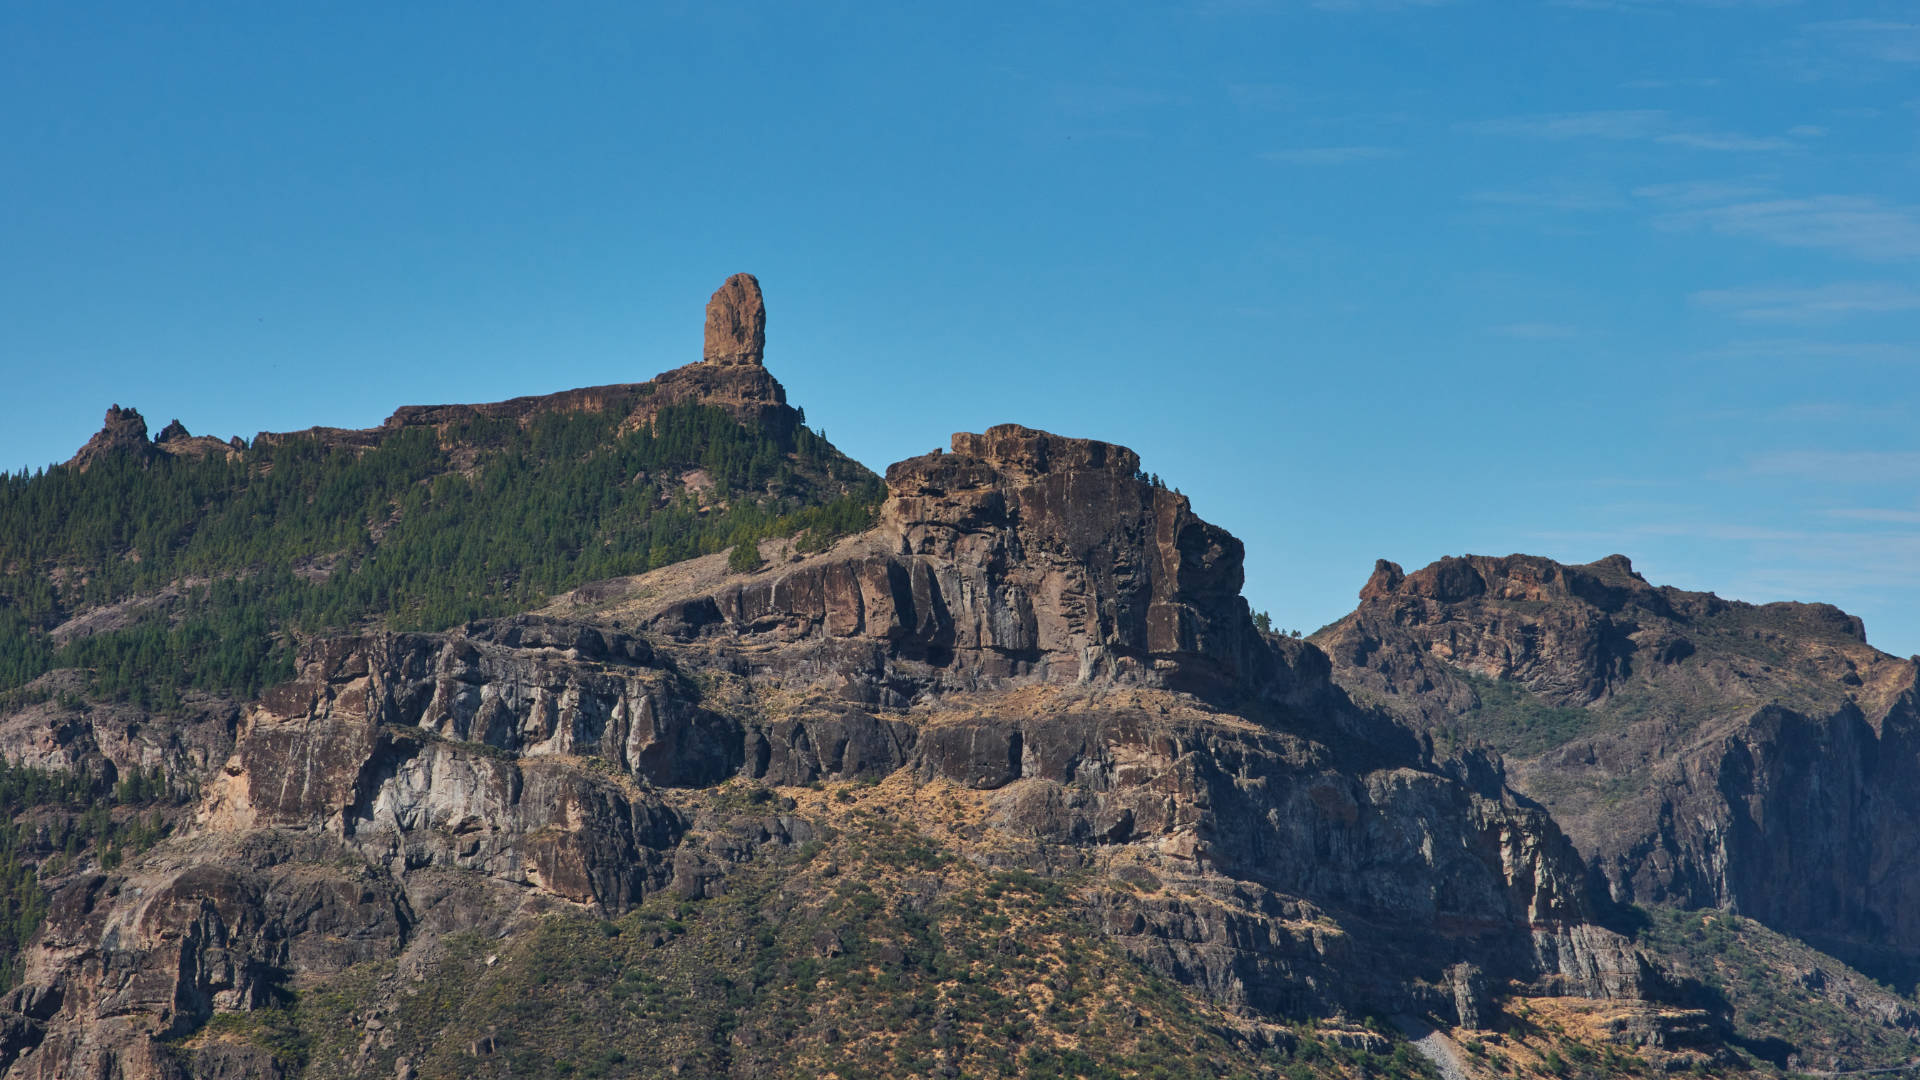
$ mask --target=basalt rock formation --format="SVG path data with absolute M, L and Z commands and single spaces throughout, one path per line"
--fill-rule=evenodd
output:
M 1518 801 L 1471 761 L 1436 768 L 1408 733 L 1346 701 L 1316 648 L 1257 633 L 1239 596 L 1241 546 L 1112 445 L 1005 426 L 891 468 L 881 526 L 816 555 L 750 577 L 637 579 L 619 608 L 479 623 L 445 634 L 363 634 L 310 644 L 295 681 L 268 692 L 242 720 L 233 755 L 208 782 L 190 827 L 116 872 L 76 878 L 61 891 L 6 1018 L 11 1076 L 167 1076 L 260 1066 L 223 1042 L 170 1050 L 217 1015 L 266 1008 L 286 986 L 321 987 L 371 963 L 430 973 L 454 930 L 512 936 L 554 910 L 624 913 L 652 896 L 719 897 L 746 868 L 832 831 L 817 812 L 717 810 L 713 794 L 749 782 L 805 797 L 809 785 L 886 782 L 903 799 L 971 800 L 978 822 L 944 829 L 945 843 L 964 860 L 1074 875 L 1081 918 L 1138 960 L 1249 1018 L 1390 1011 L 1493 1024 L 1490 986 L 1644 1005 L 1665 983 L 1626 939 L 1603 927 L 1581 861 L 1544 812 Z M 370 1035 L 350 1076 L 404 1072 Z M 1656 1045 L 1692 1021 L 1644 1032 Z
M 714 293 L 707 305 L 703 355 L 705 362 L 721 365 L 762 365 L 764 356 L 766 315 L 764 303 L 758 280 L 752 274 L 740 273 L 732 276 Z
M 1362 591 L 1358 610 L 1313 637 L 1332 659 L 1335 679 L 1361 698 L 1383 703 L 1442 742 L 1488 742 L 1505 753 L 1512 784 L 1552 811 L 1619 900 L 1733 910 L 1803 938 L 1881 976 L 1909 984 L 1920 969 L 1920 817 L 1909 796 L 1920 776 L 1920 661 L 1892 657 L 1869 646 L 1860 620 L 1824 603 L 1751 605 L 1647 583 L 1621 555 L 1578 567 L 1518 555 L 1445 559 L 1410 575 L 1383 560 Z

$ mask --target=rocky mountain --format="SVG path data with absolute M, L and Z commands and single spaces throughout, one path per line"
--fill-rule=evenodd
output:
M 1739 912 L 1907 987 L 1920 971 L 1920 819 L 1909 795 L 1920 778 L 1920 659 L 1892 657 L 1869 646 L 1860 620 L 1824 604 L 1746 604 L 1647 583 L 1621 555 L 1578 567 L 1518 556 L 1448 558 L 1411 574 L 1383 561 L 1363 588 L 1357 611 L 1312 637 L 1333 660 L 1335 679 L 1358 697 L 1388 707 L 1445 747 L 1484 742 L 1505 755 L 1510 784 L 1554 814 L 1617 900 Z
M 1244 549 L 1120 446 L 1003 424 L 891 467 L 877 486 L 805 427 L 764 365 L 765 306 L 754 278 L 736 274 L 708 303 L 704 360 L 644 382 L 485 405 L 407 407 L 377 430 L 314 429 L 191 460 L 153 452 L 143 433 L 0 493 L 0 543 L 49 496 L 142 478 L 207 500 L 194 525 L 112 533 L 142 558 L 111 563 L 56 528 L 11 541 L 14 687 L 0 703 L 5 884 L 19 900 L 13 986 L 0 1001 L 0 1072 L 9 1077 L 902 1076 L 1584 1076 L 1888 1067 L 1913 1057 L 1913 1003 L 1714 896 L 1709 917 L 1633 905 L 1695 905 L 1693 876 L 1630 873 L 1593 839 L 1607 815 L 1537 784 L 1572 715 L 1614 716 L 1652 666 L 1712 672 L 1651 688 L 1740 687 L 1787 668 L 1789 632 L 1826 635 L 1791 662 L 1856 677 L 1845 696 L 1875 733 L 1899 727 L 1897 675 L 1837 612 L 1801 608 L 1755 620 L 1640 583 L 1622 560 L 1584 568 L 1470 562 L 1408 576 L 1383 563 L 1360 613 L 1309 643 L 1259 631 L 1241 594 Z M 250 664 L 202 665 L 182 642 L 264 650 Z M 275 537 L 247 548 L 220 532 L 230 506 Z M 550 558 L 508 557 L 522 521 Z M 1673 746 L 1719 721 L 1671 720 Z M 295 476 L 300 499 L 248 501 Z

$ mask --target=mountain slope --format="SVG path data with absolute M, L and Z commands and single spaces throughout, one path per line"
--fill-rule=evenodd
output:
M 1411 575 L 1383 562 L 1366 585 L 1357 611 L 1313 636 L 1332 658 L 1337 681 L 1424 729 L 1442 746 L 1481 741 L 1505 754 L 1512 785 L 1549 809 L 1604 877 L 1617 900 L 1731 909 L 1814 943 L 1876 975 L 1912 985 L 1920 942 L 1920 817 L 1909 795 L 1920 779 L 1920 661 L 1891 657 L 1867 645 L 1861 622 L 1826 604 L 1746 604 L 1646 583 L 1619 555 L 1585 566 L 1565 566 L 1536 557 L 1444 559 Z
M 1626 939 L 1598 924 L 1579 861 L 1544 814 L 1430 766 L 1408 733 L 1351 706 L 1330 683 L 1317 650 L 1257 633 L 1239 593 L 1240 545 L 1145 477 L 1125 449 L 1010 427 L 955 438 L 953 451 L 895 465 L 879 528 L 757 574 L 655 572 L 667 579 L 585 591 L 641 608 L 599 618 L 519 617 L 440 634 L 366 634 L 313 644 L 296 681 L 270 691 L 243 719 L 234 756 L 210 779 L 192 824 L 116 874 L 69 878 L 16 996 L 24 1076 L 109 1068 L 156 1074 L 217 1050 L 215 1016 L 319 999 L 384 963 L 431 981 L 461 931 L 514 942 L 572 911 L 610 919 L 767 888 L 759 875 L 775 872 L 785 898 L 763 913 L 776 944 L 822 922 L 847 887 L 900 918 L 953 920 L 952 939 L 1017 916 L 989 908 L 967 923 L 968 893 L 1009 872 L 1062 908 L 1059 949 L 1034 972 L 1132 957 L 1119 986 L 1151 994 L 1152 973 L 1188 988 L 1155 1027 L 1197 1009 L 1242 1047 L 1302 1044 L 1277 1028 L 1309 1016 L 1337 1025 L 1388 1011 L 1494 1023 L 1496 993 L 1573 994 L 1596 1000 L 1645 1001 L 1661 984 Z M 312 1067 L 317 1075 L 384 1075 L 399 1067 L 452 1069 L 491 1020 L 483 1010 L 440 1031 L 393 1036 L 391 1053 Z M 894 931 L 852 929 L 818 958 L 870 942 L 882 977 L 952 1002 L 972 982 L 897 968 L 910 948 Z M 870 866 L 878 846 L 902 845 L 902 883 L 876 869 L 815 874 L 795 863 L 813 844 Z M 1052 992 L 1014 983 L 1016 1010 L 1045 1017 Z M 668 1063 L 631 1054 L 608 1074 L 650 1075 Z M 404 1011 L 404 976 L 368 1006 Z M 1131 1041 L 1101 1045 L 1100 1068 L 1120 1068 Z M 737 1072 L 756 1055 L 732 1049 L 712 1067 Z M 824 1044 L 807 1050 L 849 1069 L 848 1052 Z M 1046 1055 L 1074 1048 L 1051 1034 L 1031 1046 Z M 895 824 L 845 818 L 851 805 Z
M 104 430 L 68 465 L 0 481 L 0 700 L 15 709 L 40 704 L 28 731 L 0 731 L 0 744 L 14 760 L 69 767 L 83 760 L 108 778 L 134 764 L 206 767 L 206 752 L 151 744 L 128 756 L 41 735 L 88 723 L 57 703 L 77 694 L 93 707 L 221 718 L 268 685 L 292 677 L 293 647 L 305 635 L 366 626 L 435 629 L 518 610 L 585 581 L 656 567 L 769 535 L 826 537 L 870 523 L 878 479 L 805 427 L 780 385 L 756 362 L 682 367 L 651 380 L 490 404 L 402 407 L 379 429 L 262 433 L 249 444 L 203 446 L 175 422 L 159 442 L 149 442 L 137 411 L 114 407 Z
M 162 646 L 188 648 L 209 599 L 183 570 L 212 557 L 211 584 L 260 596 L 259 624 L 214 634 L 215 645 L 272 649 L 285 680 L 194 689 L 195 667 L 162 649 L 116 702 L 102 665 L 46 671 L 0 710 L 0 752 L 31 764 L 9 779 L 7 850 L 20 983 L 0 1000 L 0 1074 L 44 1078 L 599 1076 L 1304 1076 L 1749 1074 L 1896 1064 L 1920 1020 L 1908 1001 L 1748 920 L 1688 921 L 1619 904 L 1545 807 L 1507 786 L 1494 754 L 1432 747 L 1452 722 L 1432 699 L 1348 680 L 1316 645 L 1259 631 L 1241 594 L 1243 548 L 1118 446 L 1004 424 L 888 468 L 883 489 L 806 432 L 761 364 L 766 315 L 756 282 L 737 275 L 708 304 L 705 360 L 644 383 L 487 405 L 408 408 L 374 432 L 314 431 L 233 448 L 176 432 L 150 443 L 126 409 L 57 480 L 167 478 L 177 464 L 249 468 L 228 504 L 213 499 L 180 542 L 96 571 L 83 544 L 27 538 L 21 592 L 43 581 L 64 623 L 24 631 L 97 649 L 146 622 Z M 1567 741 L 1528 697 L 1500 729 L 1556 748 Z M 1457 671 L 1427 653 L 1390 673 L 1431 688 Z M 1585 651 L 1605 690 L 1638 670 L 1598 645 Z M 223 523 L 256 487 L 275 493 L 250 532 Z M 77 831 L 68 820 L 111 771 L 124 779 Z M 157 525 L 98 511 L 124 541 Z M 1601 585 L 1638 596 L 1626 568 L 1600 568 Z M 308 487 L 294 477 L 350 475 L 372 486 Z M 1565 625 L 1622 625 L 1625 602 Z M 232 557 L 221 529 L 266 537 Z M 1506 684 L 1458 671 L 1463 696 Z M 1592 688 L 1544 666 L 1551 692 Z

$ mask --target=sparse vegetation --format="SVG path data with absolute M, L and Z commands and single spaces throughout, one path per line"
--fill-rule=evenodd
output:
M 164 808 L 182 804 L 194 794 L 190 787 L 173 782 L 160 770 L 133 769 L 115 785 L 83 774 L 50 771 L 0 762 L 0 988 L 10 987 L 18 980 L 18 952 L 47 917 L 46 894 L 40 882 L 44 874 L 89 863 L 111 870 L 127 855 L 146 850 L 170 829 Z
M 455 934 L 440 967 L 384 1021 L 378 1073 L 406 1055 L 424 1079 L 535 1075 L 603 1078 L 739 1074 L 880 1079 L 948 1075 L 1047 1077 L 1429 1077 L 1431 1068 L 1403 1043 L 1387 1054 L 1343 1047 L 1298 1024 L 1279 1048 L 1261 1048 L 1232 1036 L 1224 1018 L 1187 991 L 1141 967 L 1080 921 L 1064 882 L 1024 872 L 985 870 L 954 857 L 912 827 L 854 810 L 852 824 L 730 876 L 726 895 L 693 901 L 662 894 L 615 921 L 560 914 L 508 943 Z M 311 1078 L 343 1075 L 362 1042 L 365 989 L 393 967 L 383 961 L 300 994 L 290 1019 L 205 1029 L 185 1042 L 187 1051 L 209 1038 L 244 1037 L 290 1061 L 297 1049 Z
M 1733 1043 L 1752 1059 L 1784 1067 L 1792 1062 L 1808 1070 L 1865 1069 L 1908 1064 L 1916 1056 L 1912 1034 L 1893 1022 L 1901 1010 L 1916 1010 L 1915 1002 L 1797 941 L 1770 930 L 1751 919 L 1724 912 L 1651 909 L 1640 912 L 1639 942 L 1666 964 L 1698 1005 L 1724 1016 L 1732 1027 Z
M 1549 705 L 1511 681 L 1494 679 L 1457 669 L 1455 673 L 1470 685 L 1478 700 L 1478 704 L 1459 719 L 1459 728 L 1504 754 L 1519 757 L 1529 756 L 1563 744 L 1576 736 L 1592 731 L 1609 719 L 1602 713 L 1589 709 Z

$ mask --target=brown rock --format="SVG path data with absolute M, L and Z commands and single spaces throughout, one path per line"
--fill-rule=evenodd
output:
M 740 273 L 732 276 L 714 293 L 707 307 L 704 349 L 704 359 L 713 364 L 758 366 L 763 363 L 766 315 L 759 283 L 751 274 Z
M 1570 566 L 1538 556 L 1445 558 L 1412 573 L 1378 562 L 1355 611 L 1314 637 L 1332 659 L 1335 680 L 1455 747 L 1479 739 L 1503 755 L 1512 787 L 1548 808 L 1619 901 L 1728 908 L 1801 938 L 1890 981 L 1910 981 L 1920 969 L 1920 910 L 1906 900 L 1920 885 L 1913 856 L 1920 818 L 1908 794 L 1920 780 L 1920 662 L 1884 654 L 1868 644 L 1861 620 L 1827 604 L 1752 604 L 1647 583 L 1622 555 Z
M 154 445 L 148 440 L 146 422 L 137 410 L 131 407 L 123 409 L 115 403 L 107 410 L 102 428 L 66 464 L 84 471 L 108 455 L 130 453 L 146 459 L 154 454 Z

